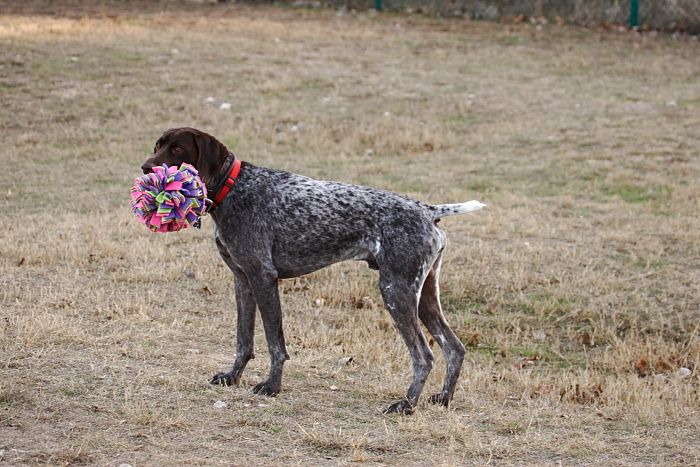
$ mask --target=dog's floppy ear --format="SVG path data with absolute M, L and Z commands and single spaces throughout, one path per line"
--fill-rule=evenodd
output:
M 195 165 L 202 179 L 206 184 L 210 183 L 212 178 L 220 169 L 229 153 L 228 149 L 214 137 L 206 133 L 195 130 L 193 134 L 198 153 L 197 162 Z

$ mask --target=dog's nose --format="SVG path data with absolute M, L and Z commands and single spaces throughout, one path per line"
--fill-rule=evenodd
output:
M 144 163 L 141 167 L 142 170 L 144 174 L 148 174 L 148 173 L 152 172 L 154 165 L 150 163 Z

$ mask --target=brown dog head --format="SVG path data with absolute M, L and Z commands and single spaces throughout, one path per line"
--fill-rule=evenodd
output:
M 184 127 L 166 130 L 157 141 L 153 153 L 144 163 L 141 167 L 144 173 L 150 172 L 154 166 L 159 166 L 163 164 L 179 166 L 184 162 L 194 166 L 198 171 L 204 183 L 208 185 L 221 168 L 229 153 L 228 149 L 214 137 L 197 129 Z

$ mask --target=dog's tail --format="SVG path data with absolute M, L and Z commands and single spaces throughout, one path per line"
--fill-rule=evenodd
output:
M 433 219 L 439 219 L 443 217 L 466 213 L 467 213 L 479 210 L 487 205 L 476 200 L 472 200 L 462 203 L 434 205 L 430 206 L 432 213 Z

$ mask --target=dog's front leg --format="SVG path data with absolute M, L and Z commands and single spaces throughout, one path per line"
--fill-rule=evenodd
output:
M 248 275 L 261 315 L 271 360 L 271 366 L 268 380 L 260 383 L 254 387 L 254 393 L 270 396 L 276 396 L 281 388 L 282 374 L 284 362 L 289 359 L 285 344 L 282 325 L 282 316 L 278 288 L 276 271 L 269 270 L 255 272 Z
M 235 289 L 237 313 L 237 351 L 235 360 L 232 369 L 227 373 L 219 372 L 211 379 L 211 384 L 221 384 L 225 385 L 238 384 L 243 371 L 249 360 L 254 358 L 254 340 L 255 314 L 256 304 L 253 292 L 245 275 L 234 265 L 230 263 L 230 267 L 234 273 Z
M 219 372 L 212 377 L 211 384 L 229 385 L 238 383 L 242 373 L 249 360 L 254 358 L 254 336 L 256 303 L 253 290 L 244 272 L 235 263 L 228 250 L 217 235 L 215 239 L 221 257 L 234 275 L 234 280 L 237 314 L 237 353 L 232 369 L 227 373 Z

